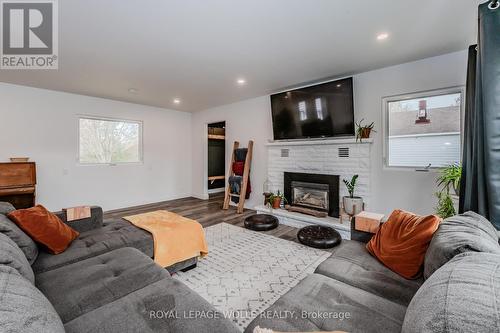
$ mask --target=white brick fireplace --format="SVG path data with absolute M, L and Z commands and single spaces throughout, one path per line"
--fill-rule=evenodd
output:
M 365 139 L 362 144 L 352 139 L 336 139 L 331 140 L 292 141 L 288 142 L 273 142 L 267 144 L 268 154 L 268 179 L 272 184 L 274 192 L 279 190 L 283 193 L 284 181 L 284 172 L 293 172 L 335 175 L 340 177 L 339 192 L 339 200 L 348 193 L 341 179 L 350 179 L 355 174 L 359 175 L 355 195 L 363 197 L 365 208 L 370 206 L 371 191 L 370 186 L 370 156 L 372 139 Z M 301 214 L 286 212 L 275 212 L 272 213 L 278 216 L 282 223 L 298 227 L 313 223 L 322 224 L 322 220 L 328 223 L 338 223 L 337 219 L 329 218 L 319 219 Z M 345 223 L 338 231 L 347 231 Z M 263 214 L 262 206 L 255 208 Z M 289 221 L 292 216 L 294 221 Z

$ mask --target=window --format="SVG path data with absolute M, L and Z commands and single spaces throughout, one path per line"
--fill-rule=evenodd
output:
M 452 88 L 437 91 L 385 98 L 383 103 L 385 120 L 384 125 L 384 156 L 386 167 L 401 167 L 424 168 L 442 167 L 451 164 L 460 163 L 461 149 L 461 117 L 463 88 Z
M 303 121 L 307 120 L 307 115 L 306 102 L 304 101 L 300 101 L 298 104 L 299 112 L 299 116 L 301 121 Z
M 138 121 L 119 120 L 111 119 L 84 117 L 79 118 L 79 162 L 83 164 L 106 164 L 129 163 L 136 163 L 142 161 L 142 123 Z

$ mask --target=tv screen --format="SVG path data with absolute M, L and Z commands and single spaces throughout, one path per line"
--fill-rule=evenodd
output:
M 274 139 L 278 140 L 343 136 L 354 136 L 354 130 L 353 82 L 352 77 L 344 79 L 289 91 L 277 94 L 271 95 L 271 101 Z

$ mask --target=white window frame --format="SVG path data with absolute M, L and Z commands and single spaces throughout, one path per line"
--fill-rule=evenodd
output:
M 443 167 L 432 166 L 428 168 L 423 168 L 415 166 L 390 166 L 389 164 L 389 115 L 388 104 L 391 102 L 437 96 L 442 95 L 455 94 L 459 93 L 461 95 L 460 112 L 460 160 L 461 162 L 464 134 L 464 112 L 466 100 L 465 90 L 465 86 L 454 86 L 450 87 L 417 92 L 383 97 L 382 100 L 382 116 L 383 124 L 382 128 L 383 140 L 383 168 L 389 170 L 423 171 L 434 170 L 441 170 Z
M 78 165 L 83 166 L 106 166 L 129 165 L 142 165 L 144 162 L 144 157 L 143 153 L 144 149 L 143 144 L 143 121 L 139 120 L 125 119 L 121 118 L 117 118 L 98 116 L 81 115 L 77 115 L 77 153 L 76 160 Z M 80 161 L 80 120 L 82 119 L 93 120 L 118 122 L 135 123 L 139 125 L 139 135 L 138 133 L 139 141 L 139 161 L 127 162 L 100 163 L 85 163 Z

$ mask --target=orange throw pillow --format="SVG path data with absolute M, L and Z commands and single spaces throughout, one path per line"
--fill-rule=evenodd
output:
M 408 279 L 414 279 L 421 276 L 425 254 L 431 240 L 441 221 L 441 218 L 435 215 L 421 216 L 401 210 L 394 210 L 387 221 L 380 227 L 378 231 L 366 245 L 367 250 L 380 261 L 391 270 Z
M 59 254 L 66 250 L 70 243 L 79 236 L 79 233 L 64 223 L 54 214 L 41 205 L 40 205 L 27 209 L 16 210 L 7 215 L 15 223 L 35 241 L 45 246 L 50 253 L 55 254 Z

